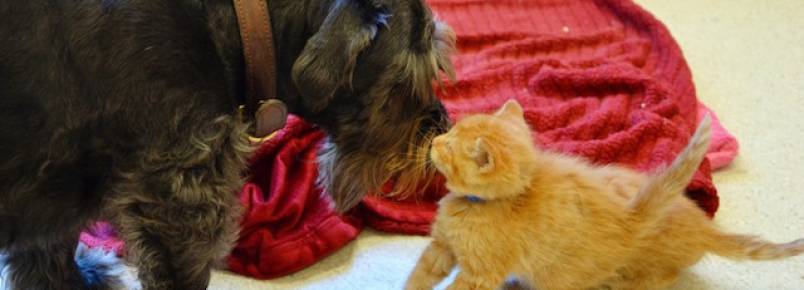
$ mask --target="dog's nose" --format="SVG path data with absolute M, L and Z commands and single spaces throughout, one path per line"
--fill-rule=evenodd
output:
M 445 128 L 449 126 L 449 116 L 447 111 L 445 107 L 439 101 L 430 111 L 430 117 L 439 125 Z
M 446 109 L 443 105 L 443 104 L 439 102 L 432 108 L 431 112 L 435 118 L 436 116 L 440 117 L 447 117 L 448 115 L 448 113 Z
M 439 102 L 438 104 L 434 104 L 428 107 L 426 110 L 422 111 L 420 116 L 426 118 L 421 125 L 419 129 L 422 134 L 438 134 L 445 133 L 449 129 L 450 125 L 449 117 L 445 108 Z

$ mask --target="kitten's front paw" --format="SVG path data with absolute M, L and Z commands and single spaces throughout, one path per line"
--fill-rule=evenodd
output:
M 477 290 L 484 289 L 493 289 L 493 287 L 491 288 L 483 288 L 478 285 L 475 283 L 470 283 L 466 281 L 460 280 L 456 280 L 455 282 L 450 285 L 447 289 L 448 290 L 472 290 L 479 289 Z
M 417 283 L 419 282 L 409 280 L 406 284 L 404 288 L 406 290 L 431 290 L 432 288 L 432 286 L 428 287 L 425 283 Z
M 473 278 L 468 278 L 468 277 L 459 275 L 451 285 L 446 290 L 477 290 L 500 289 L 505 286 L 503 279 L 490 279 L 487 277 L 480 277 L 476 276 Z M 513 288 L 516 289 L 528 289 L 526 288 Z

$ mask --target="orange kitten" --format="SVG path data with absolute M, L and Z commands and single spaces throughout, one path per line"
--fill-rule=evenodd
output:
M 494 289 L 500 287 L 510 274 L 541 290 L 610 288 L 615 289 L 662 289 L 676 281 L 681 271 L 696 263 L 706 252 L 734 259 L 770 260 L 798 255 L 804 251 L 804 240 L 783 244 L 774 244 L 749 236 L 725 233 L 717 229 L 703 211 L 682 194 L 705 155 L 710 139 L 710 121 L 708 115 L 701 123 L 687 147 L 668 168 L 650 176 L 617 166 L 594 166 L 580 159 L 541 150 L 533 145 L 530 130 L 523 118 L 522 109 L 516 101 L 509 101 L 494 115 L 475 115 L 458 122 L 449 132 L 434 139 L 430 154 L 435 165 L 446 178 L 450 193 L 441 202 L 432 232 L 433 241 L 424 252 L 407 283 L 406 289 L 431 289 L 457 265 L 461 270 L 450 289 Z

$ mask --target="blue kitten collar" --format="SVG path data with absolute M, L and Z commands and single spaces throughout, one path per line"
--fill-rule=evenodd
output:
M 482 198 L 476 195 L 471 195 L 465 195 L 464 197 L 468 202 L 473 203 L 483 203 L 485 200 Z

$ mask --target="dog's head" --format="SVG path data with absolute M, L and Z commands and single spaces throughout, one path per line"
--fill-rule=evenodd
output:
M 377 192 L 389 178 L 395 181 L 394 191 L 386 194 L 403 196 L 423 187 L 433 177 L 434 171 L 426 162 L 430 137 L 445 132 L 449 121 L 446 111 L 435 95 L 433 84 L 442 79 L 442 72 L 451 77 L 453 73 L 449 57 L 455 41 L 453 32 L 447 25 L 436 20 L 423 0 L 331 0 L 312 5 L 308 15 L 317 15 L 306 21 L 315 27 L 292 65 L 291 76 L 299 100 L 296 110 L 304 117 L 325 129 L 329 136 L 320 156 L 320 184 L 330 192 L 338 210 L 347 210 L 357 204 L 367 192 Z

